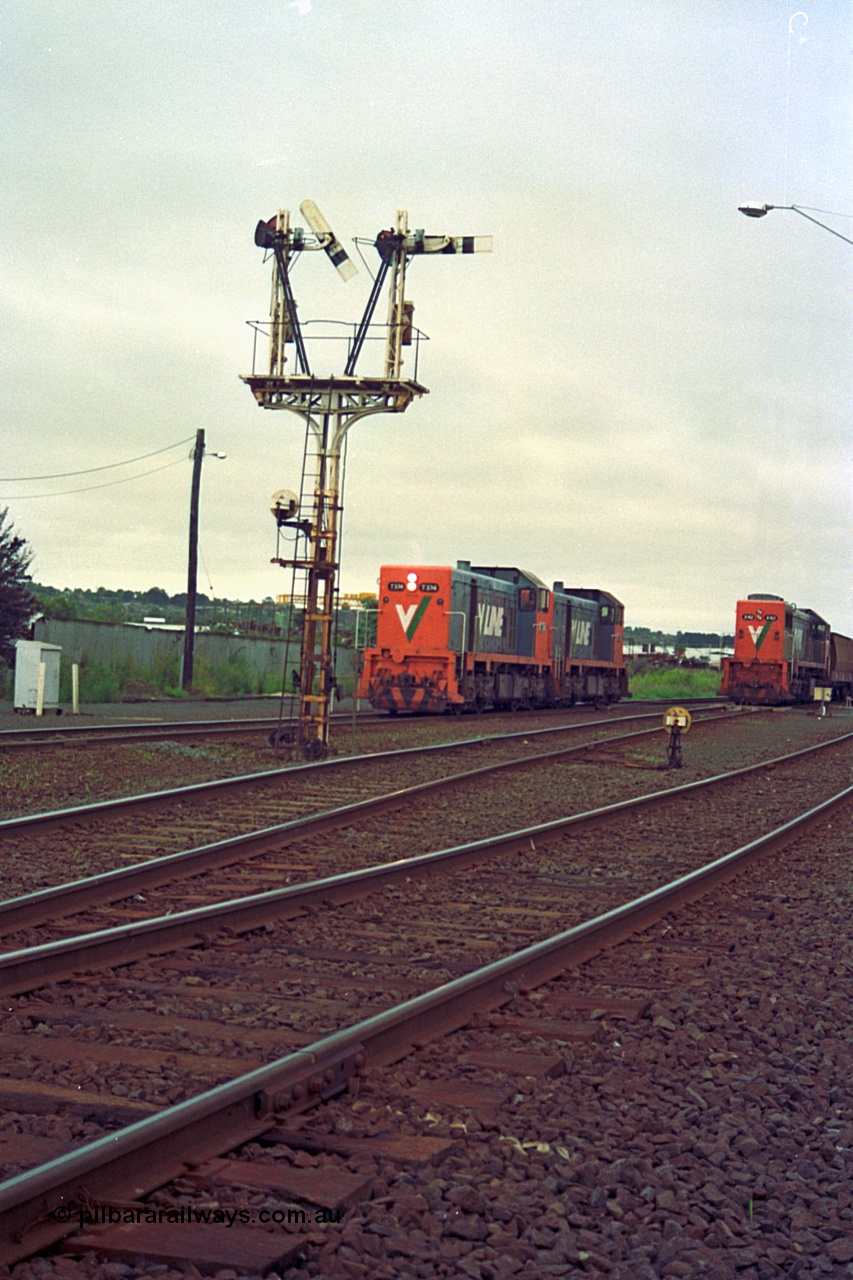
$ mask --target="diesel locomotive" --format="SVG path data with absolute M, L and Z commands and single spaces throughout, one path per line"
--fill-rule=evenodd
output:
M 720 694 L 738 703 L 780 705 L 809 702 L 816 698 L 815 689 L 831 689 L 832 700 L 845 701 L 853 696 L 853 639 L 832 632 L 828 623 L 811 609 L 801 609 L 776 595 L 756 594 L 737 602 L 736 623 L 733 656 L 724 659 Z
M 615 702 L 629 693 L 623 655 L 623 605 L 603 590 L 567 588 L 559 581 L 549 588 L 535 575 L 514 567 L 476 566 L 461 560 L 455 566 L 383 566 L 380 572 L 376 645 L 365 652 L 358 694 L 375 708 L 418 713 L 479 712 L 494 708 L 521 709 L 572 704 L 579 701 Z

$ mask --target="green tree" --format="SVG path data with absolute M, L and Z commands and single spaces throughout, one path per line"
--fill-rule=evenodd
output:
M 113 623 L 122 623 L 125 619 L 125 610 L 122 604 L 114 602 L 110 603 L 101 603 L 92 607 L 89 615 L 92 620 Z
M 39 603 L 46 617 L 61 619 L 76 619 L 79 614 L 77 603 L 71 594 L 58 592 L 49 597 L 39 596 Z
M 170 600 L 169 594 L 161 588 L 153 587 L 140 594 L 139 598 L 144 602 L 151 605 L 165 606 L 169 604 Z
M 30 617 L 37 605 L 35 598 L 26 587 L 32 578 L 28 571 L 34 554 L 23 537 L 15 533 L 12 523 L 8 518 L 8 507 L 0 510 L 0 656 L 8 662 L 14 654 L 14 639 L 25 637 Z

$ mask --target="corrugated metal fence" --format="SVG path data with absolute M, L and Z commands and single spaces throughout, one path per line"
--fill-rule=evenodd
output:
M 179 672 L 183 652 L 184 632 L 101 622 L 45 618 L 38 621 L 34 628 L 34 639 L 62 646 L 63 659 L 83 664 L 99 663 L 108 668 L 117 668 L 130 661 L 144 671 L 169 660 L 175 662 Z M 260 637 L 210 634 L 199 632 L 195 641 L 195 660 L 207 662 L 212 667 L 238 662 L 247 668 L 259 691 L 266 677 L 280 677 L 283 671 L 286 644 L 284 640 Z M 339 672 L 343 676 L 351 672 L 350 652 L 339 652 Z M 291 642 L 289 660 L 291 666 L 299 667 L 299 642 Z

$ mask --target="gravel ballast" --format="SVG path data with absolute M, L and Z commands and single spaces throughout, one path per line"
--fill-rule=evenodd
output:
M 304 1247 L 301 1264 L 283 1269 L 283 1279 L 360 1277 L 421 1280 L 461 1276 L 497 1280 L 595 1276 L 642 1280 L 699 1276 L 717 1280 L 769 1280 L 773 1277 L 853 1277 L 853 1154 L 852 1013 L 853 824 L 849 805 L 826 824 L 724 888 L 564 978 L 516 1000 L 443 1042 L 428 1045 L 395 1067 L 369 1074 L 355 1100 L 346 1096 L 306 1119 L 313 1132 L 412 1134 L 453 1138 L 452 1151 L 429 1165 L 405 1168 L 365 1156 L 339 1161 L 341 1169 L 370 1175 L 371 1194 Z M 89 1257 L 41 1258 L 10 1269 L 14 1280 L 127 1280 L 146 1275 L 197 1280 L 197 1270 Z M 506 1102 L 470 1108 L 424 1099 L 424 1091 L 448 1079 L 504 1089 Z M 535 1076 L 477 1066 L 473 1054 L 499 1049 L 553 1058 L 556 1070 Z M 257 1143 L 257 1158 L 323 1163 L 297 1150 L 274 1157 Z M 558 1035 L 544 1024 L 586 1022 L 585 1036 Z M 222 1189 L 222 1205 L 269 1203 Z M 754 835 L 751 812 L 743 811 L 744 841 Z M 229 1269 L 218 1280 L 242 1280 L 253 1273 Z M 634 1014 L 619 1011 L 619 1001 L 638 1004 Z

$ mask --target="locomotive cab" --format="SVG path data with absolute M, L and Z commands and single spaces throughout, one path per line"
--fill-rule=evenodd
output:
M 738 602 L 733 656 L 723 660 L 723 675 L 720 693 L 736 702 L 771 706 L 811 701 L 815 688 L 829 681 L 830 631 L 828 624 L 811 609 L 799 609 L 778 596 L 758 593 Z

